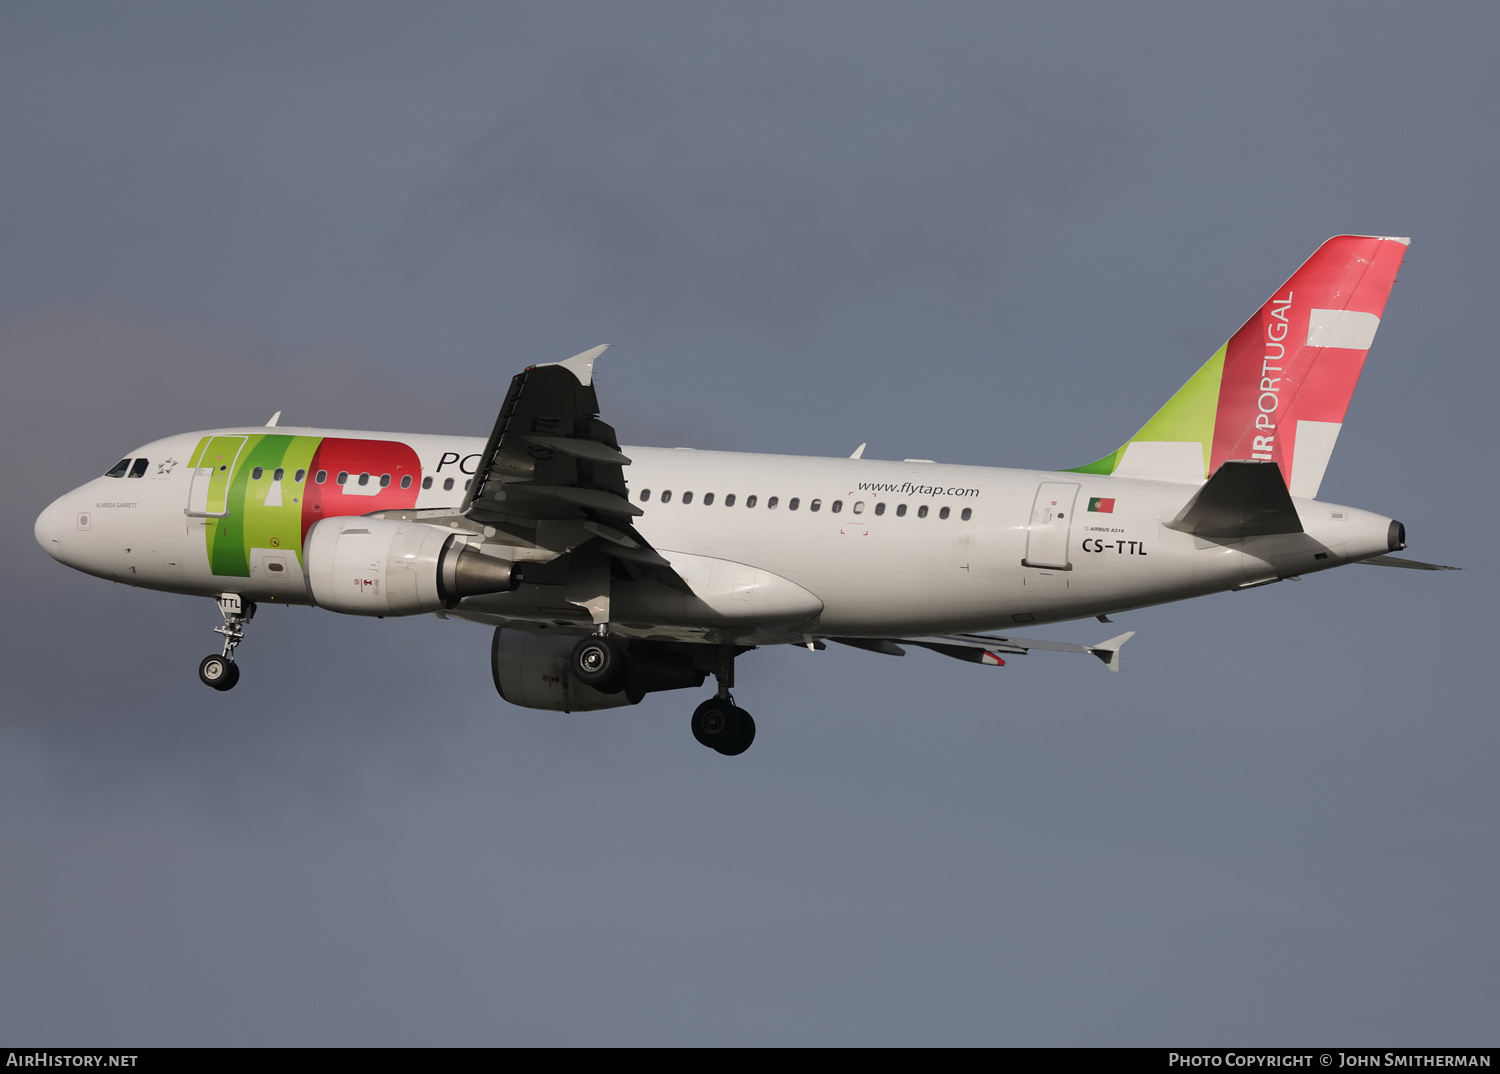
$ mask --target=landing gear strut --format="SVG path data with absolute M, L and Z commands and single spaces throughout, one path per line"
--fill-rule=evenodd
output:
M 699 705 L 693 714 L 691 722 L 692 733 L 698 742 L 726 756 L 736 756 L 746 751 L 754 741 L 756 730 L 754 719 L 748 712 L 736 706 L 732 697 L 734 649 L 729 646 L 719 646 L 718 665 L 715 674 L 719 689 L 715 697 Z
M 199 666 L 199 677 L 204 684 L 220 691 L 226 691 L 233 688 L 239 680 L 240 674 L 238 666 L 234 661 L 234 651 L 243 639 L 245 623 L 254 617 L 256 606 L 253 601 L 245 601 L 237 594 L 222 594 L 216 601 L 225 623 L 213 629 L 225 638 L 221 654 L 205 657 Z

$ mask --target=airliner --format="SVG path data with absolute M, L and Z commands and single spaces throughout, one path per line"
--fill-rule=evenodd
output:
M 236 652 L 259 603 L 309 604 L 337 613 L 376 617 L 433 614 L 493 627 L 490 670 L 500 696 L 515 705 L 570 713 L 636 704 L 649 692 L 699 688 L 713 675 L 718 689 L 691 714 L 696 740 L 726 757 L 743 753 L 755 738 L 755 720 L 733 697 L 735 658 L 759 646 L 839 644 L 896 657 L 912 646 L 986 666 L 1037 649 L 1095 656 L 1114 672 L 1131 631 L 1090 646 L 1013 636 L 1042 624 L 1092 617 L 1223 591 L 1242 590 L 1353 563 L 1453 570 L 1390 555 L 1406 547 L 1403 524 L 1374 512 L 1317 500 L 1322 479 L 1409 240 L 1344 234 L 1326 241 L 1122 447 L 1089 464 L 1050 472 L 947 464 L 919 459 L 822 458 L 624 446 L 600 416 L 593 369 L 605 346 L 516 374 L 488 438 L 316 429 L 281 431 L 278 412 L 266 425 L 192 432 L 150 442 L 44 509 L 34 527 L 41 548 L 64 565 L 110 581 L 216 600 L 223 646 L 198 665 L 201 682 L 223 692 L 240 680 Z

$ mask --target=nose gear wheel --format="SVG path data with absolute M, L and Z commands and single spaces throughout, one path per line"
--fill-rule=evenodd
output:
M 240 672 L 234 660 L 234 651 L 244 638 L 244 624 L 254 617 L 256 606 L 253 601 L 246 601 L 236 594 L 223 594 L 215 600 L 224 620 L 223 625 L 213 629 L 225 638 L 221 654 L 206 656 L 198 667 L 200 682 L 222 692 L 231 689 L 239 682 Z

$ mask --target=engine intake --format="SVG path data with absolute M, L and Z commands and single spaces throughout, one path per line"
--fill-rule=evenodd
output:
M 587 711 L 636 704 L 649 692 L 701 686 L 707 676 L 700 663 L 714 659 L 712 646 L 622 639 L 627 671 L 623 690 L 607 694 L 578 680 L 571 670 L 571 657 L 580 639 L 577 635 L 539 634 L 514 629 L 496 628 L 492 644 L 492 674 L 496 688 L 504 700 L 521 707 L 568 712 Z
M 464 597 L 512 590 L 518 585 L 513 564 L 468 548 L 456 533 L 421 523 L 359 517 L 340 517 L 321 520 L 310 529 L 305 547 L 305 559 L 312 596 L 317 605 L 343 613 L 377 616 L 419 614 L 453 607 Z

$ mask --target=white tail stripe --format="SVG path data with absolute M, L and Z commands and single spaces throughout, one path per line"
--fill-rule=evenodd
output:
M 1298 420 L 1289 490 L 1292 496 L 1311 499 L 1316 497 L 1341 428 L 1341 423 Z
M 1341 310 L 1312 309 L 1306 342 L 1308 346 L 1361 350 L 1368 350 L 1373 342 L 1381 319 L 1376 314 Z
M 1112 476 L 1200 484 L 1205 480 L 1205 449 L 1202 443 L 1195 441 L 1133 441 L 1127 445 Z

